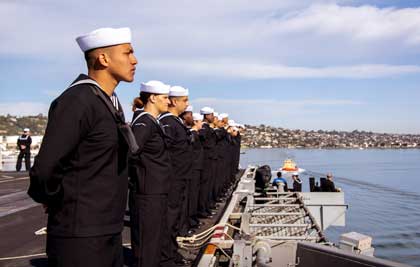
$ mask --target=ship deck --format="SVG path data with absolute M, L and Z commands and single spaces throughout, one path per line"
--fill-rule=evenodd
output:
M 45 253 L 46 236 L 43 229 L 46 226 L 47 216 L 44 212 L 42 206 L 32 201 L 26 193 L 29 183 L 29 176 L 27 172 L 0 172 L 0 234 L 1 238 L 0 245 L 0 267 L 29 267 L 27 266 L 42 267 L 47 266 L 47 259 Z M 213 226 L 219 220 L 223 213 L 225 207 L 225 203 L 220 203 L 216 214 L 210 219 L 202 219 L 203 225 L 200 230 L 200 232 L 204 231 Z M 124 227 L 123 236 L 125 266 L 129 266 L 131 261 L 130 237 L 129 227 Z M 194 262 L 200 250 L 194 251 L 184 251 L 180 251 L 187 258 Z M 130 225 L 127 219 L 126 226 Z M 238 173 L 239 178 L 242 173 Z

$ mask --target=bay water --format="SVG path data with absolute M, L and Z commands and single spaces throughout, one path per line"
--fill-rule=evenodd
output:
M 387 259 L 420 267 L 420 149 L 402 150 L 388 150 L 372 149 L 360 150 L 308 149 L 245 149 L 241 155 L 241 166 L 246 167 L 250 165 L 269 165 L 273 171 L 280 168 L 286 158 L 293 158 L 298 166 L 307 171 L 301 176 L 304 186 L 303 191 L 309 191 L 309 177 L 314 176 L 318 180 L 329 172 L 333 173 L 336 186 L 344 190 L 346 203 L 349 207 L 346 216 L 346 227 L 330 227 L 325 233 L 328 239 L 337 244 L 341 234 L 353 231 L 372 236 L 376 257 Z

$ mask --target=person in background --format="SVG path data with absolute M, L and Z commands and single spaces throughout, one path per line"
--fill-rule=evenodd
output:
M 287 192 L 288 190 L 288 186 L 287 181 L 286 179 L 282 177 L 282 173 L 281 172 L 277 172 L 277 178 L 274 179 L 272 185 L 278 188 L 279 191 L 283 192 Z M 279 187 L 281 186 L 282 188 Z
M 302 182 L 300 178 L 299 177 L 298 173 L 294 173 L 292 174 L 293 184 L 293 191 L 296 192 L 302 192 Z
M 16 166 L 16 170 L 18 173 L 21 169 L 22 163 L 23 158 L 25 158 L 25 167 L 26 171 L 29 171 L 31 166 L 30 155 L 31 157 L 30 149 L 32 142 L 32 140 L 30 136 L 30 130 L 29 128 L 25 128 L 22 135 L 18 138 L 17 142 L 17 146 L 19 150 L 19 154 L 17 160 Z
M 333 181 L 333 177 L 332 173 L 328 173 L 326 177 L 327 178 L 325 182 L 324 191 L 327 192 L 341 192 L 341 190 L 340 188 L 336 188 L 334 183 Z

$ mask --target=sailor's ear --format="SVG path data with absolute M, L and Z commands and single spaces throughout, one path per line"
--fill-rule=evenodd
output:
M 109 56 L 106 52 L 102 52 L 98 54 L 97 60 L 99 64 L 105 67 L 108 67 L 109 66 L 109 62 L 110 60 Z
M 150 101 L 152 103 L 156 103 L 157 99 L 157 95 L 153 94 L 151 94 L 148 101 Z

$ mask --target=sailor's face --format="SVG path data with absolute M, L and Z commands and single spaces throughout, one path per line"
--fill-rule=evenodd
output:
M 183 116 L 183 118 L 186 124 L 188 125 L 192 125 L 193 123 L 193 121 L 192 112 L 186 112 Z
M 134 51 L 131 44 L 123 44 L 110 47 L 107 54 L 109 55 L 110 61 L 109 65 L 109 69 L 112 74 L 118 82 L 121 81 L 132 82 L 134 79 L 137 61 L 136 57 L 134 55 Z
M 197 128 L 199 131 L 202 127 L 202 123 L 203 124 L 201 120 L 196 120 L 195 119 L 194 124 Z
M 206 117 L 209 123 L 213 123 L 214 122 L 214 118 L 215 118 L 213 113 L 206 115 Z
M 167 112 L 168 111 L 168 107 L 170 102 L 168 95 L 164 94 L 160 95 L 156 95 L 155 99 L 155 103 L 157 110 L 158 108 L 159 113 Z
M 183 96 L 181 97 L 177 97 L 177 103 L 176 101 L 177 108 L 179 113 L 181 113 L 185 111 L 189 105 L 189 100 L 188 96 Z

